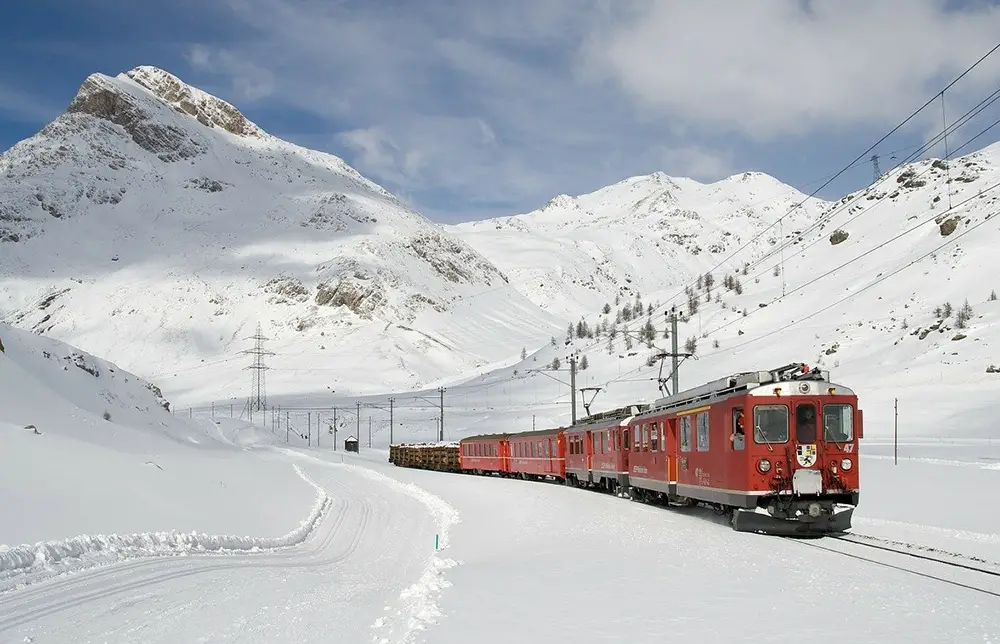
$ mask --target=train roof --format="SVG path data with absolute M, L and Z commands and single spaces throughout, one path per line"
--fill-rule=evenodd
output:
M 829 372 L 821 369 L 813 369 L 804 363 L 791 363 L 775 369 L 737 373 L 657 400 L 645 411 L 638 415 L 646 415 L 702 405 L 734 396 L 744 394 L 764 385 L 790 381 L 818 381 L 829 382 Z M 852 393 L 848 388 L 837 386 L 842 390 Z
M 465 437 L 460 440 L 463 441 L 500 440 L 508 440 L 536 436 L 555 434 L 566 430 L 568 428 L 560 427 L 551 428 L 508 433 L 485 434 Z

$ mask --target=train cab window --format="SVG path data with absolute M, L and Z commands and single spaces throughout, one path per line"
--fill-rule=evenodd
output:
M 691 451 L 691 416 L 683 416 L 680 420 L 680 451 L 687 452 Z
M 784 405 L 756 405 L 754 409 L 754 439 L 757 444 L 780 443 L 786 443 L 789 437 L 789 415 L 788 408 Z
M 795 409 L 796 421 L 796 441 L 800 443 L 804 443 L 808 444 L 815 443 L 817 438 L 817 415 L 815 403 L 810 402 L 798 404 Z
M 659 451 L 659 424 L 654 422 L 651 426 L 650 445 L 650 451 L 655 452 Z
M 627 428 L 622 431 L 622 442 L 623 450 L 627 452 L 630 451 L 630 430 Z
M 697 451 L 709 451 L 709 415 L 707 411 L 698 413 L 696 417 L 697 425 Z
M 824 440 L 830 442 L 848 442 L 854 439 L 853 424 L 853 406 L 846 404 L 828 404 L 823 406 L 823 432 Z
M 737 451 L 744 450 L 745 448 L 745 435 L 743 423 L 743 411 L 741 408 L 733 409 L 733 430 L 732 439 L 733 449 Z

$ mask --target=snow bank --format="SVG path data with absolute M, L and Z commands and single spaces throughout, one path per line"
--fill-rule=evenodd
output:
M 343 464 L 348 468 L 368 478 L 376 480 L 413 498 L 425 505 L 438 525 L 438 549 L 431 558 L 425 571 L 417 581 L 403 590 L 399 598 L 402 604 L 402 612 L 406 621 L 403 643 L 413 642 L 416 634 L 437 621 L 441 614 L 437 600 L 444 588 L 450 587 L 451 583 L 444 578 L 444 571 L 459 565 L 458 561 L 440 556 L 440 550 L 448 546 L 450 528 L 461 520 L 459 512 L 445 500 L 412 483 L 405 483 L 363 466 Z M 376 632 L 386 625 L 381 618 L 372 625 Z M 380 639 L 380 644 L 387 643 L 388 639 Z
M 284 535 L 276 537 L 261 537 L 171 532 L 155 532 L 120 535 L 82 535 L 62 541 L 51 541 L 13 547 L 0 544 L 0 582 L 15 580 L 17 585 L 37 580 L 36 575 L 44 578 L 72 570 L 77 570 L 136 558 L 207 553 L 229 554 L 267 551 L 294 546 L 303 542 L 315 528 L 332 503 L 326 491 L 305 474 L 297 465 L 293 465 L 297 474 L 317 490 L 316 500 L 309 514 L 295 529 Z

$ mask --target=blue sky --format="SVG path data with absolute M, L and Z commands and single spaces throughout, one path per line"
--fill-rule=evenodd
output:
M 148 0 L 6 2 L 0 22 L 0 150 L 34 133 L 64 109 L 89 73 L 114 75 L 143 64 L 155 65 L 231 102 L 271 134 L 336 154 L 437 221 L 451 222 L 534 210 L 559 193 L 586 193 L 629 176 L 657 171 L 709 181 L 747 170 L 765 171 L 808 194 L 1000 40 L 1000 11 L 997 2 L 930 0 L 762 0 L 758 2 L 615 0 L 177 0 L 165 4 Z M 993 91 L 1000 80 L 1000 51 L 945 96 L 949 121 Z M 883 170 L 891 166 L 890 151 L 914 148 L 942 128 L 939 103 L 881 146 Z M 864 161 L 819 194 L 833 199 L 871 181 L 872 166 Z M 952 149 L 1000 116 L 997 105 L 951 137 Z M 993 130 L 964 152 L 1000 139 Z

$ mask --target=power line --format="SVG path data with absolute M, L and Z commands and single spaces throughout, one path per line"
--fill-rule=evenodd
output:
M 831 177 L 806 197 L 795 205 L 784 215 L 760 232 L 715 266 L 708 272 L 713 272 L 725 264 L 740 252 L 762 236 L 769 230 L 796 210 L 842 174 L 851 168 L 867 154 L 873 152 L 875 148 L 904 126 L 918 114 L 935 101 L 942 94 L 949 89 L 986 59 L 1000 48 L 1000 41 L 993 48 L 960 74 L 919 108 L 914 111 L 901 122 L 847 165 Z M 683 293 L 683 289 L 668 299 L 667 305 Z
M 987 216 L 982 221 L 971 226 L 961 233 L 949 238 L 931 250 L 906 264 L 890 272 L 880 276 L 870 283 L 846 296 L 801 318 L 784 325 L 765 334 L 730 347 L 705 354 L 700 357 L 706 357 L 729 351 L 746 346 L 794 326 L 814 317 L 835 307 L 897 274 L 939 251 L 944 247 L 965 236 L 986 223 L 991 217 Z M 904 232 L 882 245 L 882 246 L 918 228 L 918 225 Z M 1000 187 L 1000 181 L 983 190 L 983 194 Z M 977 195 L 956 204 L 955 208 L 981 196 Z M 712 331 L 713 333 L 729 325 L 724 326 Z
M 965 113 L 950 126 L 946 128 L 922 145 L 888 171 L 874 184 L 868 188 L 867 192 L 874 188 L 880 183 L 888 180 L 893 171 L 909 163 L 939 143 L 943 137 L 963 126 L 981 113 L 1000 98 L 1000 87 L 974 107 Z M 842 201 L 803 230 L 796 236 L 797 240 L 825 225 L 837 214 L 854 206 L 848 201 Z M 746 265 L 743 270 L 759 266 L 772 257 L 781 249 L 795 245 L 796 241 L 781 241 L 777 248 L 773 248 L 760 258 Z M 995 126 L 995 123 L 983 130 L 950 153 L 955 154 L 966 147 Z M 888 192 L 876 198 L 875 202 L 867 207 L 863 212 L 867 212 L 883 201 L 889 196 Z M 931 170 L 930 166 L 913 177 L 918 178 Z M 799 249 L 800 253 L 815 244 L 817 240 Z M 846 222 L 849 223 L 855 220 L 857 216 Z M 947 162 L 944 167 L 949 168 Z

